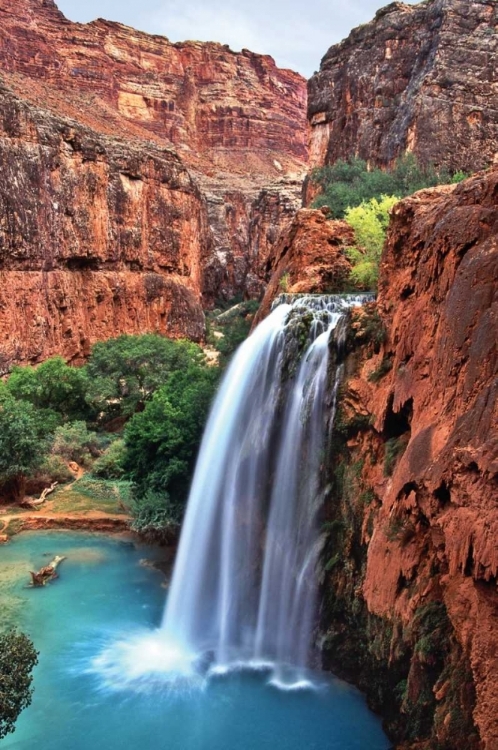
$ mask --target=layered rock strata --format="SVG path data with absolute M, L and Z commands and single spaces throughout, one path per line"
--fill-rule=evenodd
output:
M 103 137 L 121 138 L 123 152 L 130 142 L 130 158 L 140 151 L 144 159 L 153 158 L 157 149 L 175 149 L 206 197 L 213 241 L 203 245 L 199 265 L 210 270 L 199 282 L 206 305 L 218 296 L 228 297 L 259 291 L 260 252 L 264 257 L 290 210 L 299 206 L 299 175 L 303 172 L 307 158 L 306 133 L 306 88 L 304 79 L 294 72 L 278 69 L 272 59 L 244 50 L 239 54 L 220 44 L 191 42 L 173 44 L 163 37 L 148 35 L 118 24 L 101 21 L 83 25 L 67 21 L 52 0 L 21 0 L 15 4 L 0 0 L 0 71 L 5 85 L 31 108 L 42 109 L 56 117 L 71 120 Z M 275 201 L 271 211 L 266 210 L 265 197 L 269 192 L 279 197 L 282 186 L 282 199 Z M 261 225 L 261 231 L 249 232 L 243 225 L 246 219 L 251 226 Z
M 20 100 L 0 84 L 0 366 L 4 372 L 15 362 L 36 362 L 58 353 L 75 362 L 88 354 L 91 343 L 123 333 L 158 332 L 174 337 L 185 336 L 198 340 L 204 335 L 204 316 L 201 304 L 202 264 L 211 242 L 205 205 L 198 188 L 175 153 L 151 143 L 145 151 L 135 143 L 99 133 L 71 119 L 58 117 Z
M 354 30 L 346 40 L 330 48 L 322 60 L 320 70 L 308 83 L 308 115 L 311 127 L 310 166 L 315 167 L 356 156 L 381 166 L 388 165 L 406 151 L 415 153 L 421 163 L 433 163 L 454 170 L 476 171 L 494 162 L 498 156 L 498 84 L 495 61 L 498 53 L 498 9 L 495 0 L 429 0 L 414 6 L 395 1 L 379 11 L 373 21 Z

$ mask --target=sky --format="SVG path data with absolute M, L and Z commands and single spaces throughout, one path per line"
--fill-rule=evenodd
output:
M 294 69 L 309 78 L 319 68 L 321 59 L 331 45 L 346 37 L 353 27 L 371 20 L 379 8 L 389 4 L 389 0 L 84 0 L 56 0 L 60 10 L 72 21 L 86 22 L 99 18 L 117 21 L 147 32 L 167 36 L 172 42 L 189 40 L 214 41 L 229 45 L 235 52 L 245 48 L 258 53 L 271 54 L 279 66 Z M 404 0 L 412 4 L 416 0 Z

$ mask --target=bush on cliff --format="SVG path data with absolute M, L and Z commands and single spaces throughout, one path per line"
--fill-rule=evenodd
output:
M 382 196 L 380 200 L 374 198 L 353 208 L 348 208 L 345 214 L 345 220 L 354 228 L 357 246 L 346 249 L 346 253 L 353 265 L 351 280 L 355 286 L 369 290 L 376 288 L 378 279 L 380 261 L 390 217 L 390 211 L 398 201 L 397 196 Z
M 311 205 L 316 209 L 327 205 L 331 210 L 332 218 L 344 218 L 348 208 L 353 208 L 373 198 L 379 199 L 382 195 L 395 195 L 400 198 L 408 196 L 421 189 L 464 179 L 467 175 L 460 171 L 453 176 L 445 169 L 437 170 L 432 166 L 424 167 L 418 164 L 414 154 L 408 154 L 398 159 L 389 172 L 376 167 L 370 169 L 366 161 L 359 159 L 348 161 L 338 161 L 333 165 L 314 170 L 310 178 L 322 191 Z
M 30 705 L 32 697 L 32 671 L 38 660 L 38 655 L 31 641 L 24 634 L 13 631 L 0 633 L 0 739 L 15 731 L 15 723 L 20 713 Z

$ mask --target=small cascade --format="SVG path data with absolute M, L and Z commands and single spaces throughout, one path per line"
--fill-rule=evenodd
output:
M 306 684 L 316 606 L 317 565 L 321 547 L 318 518 L 323 499 L 320 481 L 326 439 L 340 378 L 340 368 L 329 374 L 329 343 L 347 309 L 364 303 L 366 296 L 302 296 L 293 298 L 283 294 L 274 305 L 273 310 L 238 350 L 222 383 L 207 425 L 197 463 L 161 630 L 141 642 L 143 654 L 136 653 L 141 645 L 117 644 L 130 664 L 136 652 L 134 670 L 157 677 L 159 672 L 181 679 L 242 668 L 264 668 L 270 672 L 272 682 L 288 689 Z M 114 669 L 115 655 L 103 654 L 101 666 L 105 672 Z

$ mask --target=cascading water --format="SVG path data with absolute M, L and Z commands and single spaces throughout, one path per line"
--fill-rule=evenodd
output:
M 130 684 L 137 679 L 184 678 L 241 667 L 270 669 L 274 683 L 287 687 L 301 686 L 305 682 L 315 613 L 317 566 L 320 550 L 318 515 L 322 501 L 320 479 L 327 424 L 325 403 L 329 358 L 329 339 L 347 308 L 363 303 L 365 297 L 307 296 L 293 299 L 283 296 L 270 314 L 239 349 L 225 377 L 212 410 L 200 450 L 162 626 L 153 636 L 120 643 L 100 657 L 98 668 L 113 682 L 123 668 L 118 680 Z M 334 398 L 341 372 L 336 370 Z

